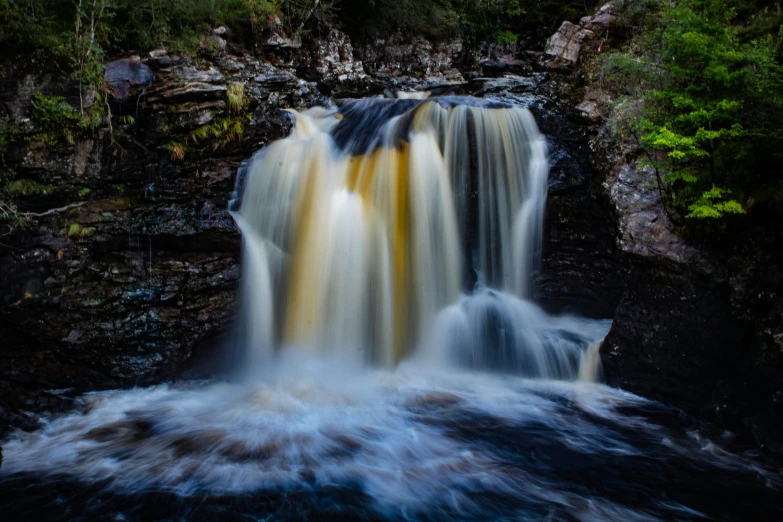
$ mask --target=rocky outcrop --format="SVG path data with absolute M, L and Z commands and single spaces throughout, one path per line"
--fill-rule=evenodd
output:
M 783 241 L 779 209 L 754 210 L 750 215 L 732 220 L 727 229 L 708 242 L 696 243 L 683 237 L 679 221 L 662 202 L 663 181 L 658 172 L 643 163 L 636 141 L 621 138 L 614 131 L 611 99 L 590 86 L 577 96 L 567 88 L 583 73 L 576 65 L 589 42 L 589 52 L 599 52 L 607 28 L 617 21 L 609 3 L 593 16 L 584 18 L 577 24 L 565 23 L 548 42 L 549 67 L 561 74 L 562 98 L 571 109 L 560 113 L 580 121 L 573 140 L 586 148 L 553 147 L 544 259 L 541 276 L 542 302 L 551 308 L 574 307 L 589 315 L 591 308 L 615 319 L 601 351 L 608 383 L 677 407 L 735 433 L 740 444 L 758 445 L 775 452 L 783 452 L 783 287 L 778 250 Z M 569 165 L 559 172 L 562 150 Z M 542 128 L 546 129 L 547 117 L 542 117 Z
M 587 40 L 595 38 L 595 32 L 567 21 L 562 24 L 558 30 L 547 42 L 545 52 L 549 55 L 556 57 L 567 62 L 577 63 L 583 43 Z
M 597 107 L 598 123 L 593 125 L 590 145 L 594 152 L 594 163 L 606 193 L 617 214 L 618 253 L 628 267 L 611 330 L 604 343 L 602 356 L 608 382 L 647 397 L 661 400 L 734 431 L 745 444 L 757 444 L 776 452 L 783 452 L 783 352 L 778 341 L 783 331 L 783 281 L 775 252 L 783 238 L 775 217 L 759 215 L 738 219 L 722 235 L 722 241 L 697 244 L 684 238 L 661 199 L 662 181 L 654 168 L 645 165 L 635 141 L 621 139 L 604 120 L 606 103 L 594 92 L 589 92 L 576 109 L 582 111 L 587 103 Z
M 595 15 L 583 17 L 577 25 L 568 21 L 563 22 L 558 31 L 546 41 L 545 53 L 555 59 L 553 63 L 576 64 L 579 58 L 584 45 L 598 36 L 617 21 L 612 4 L 608 3 L 601 7 Z
M 264 51 L 264 58 L 276 67 L 309 81 L 318 82 L 334 87 L 338 83 L 349 82 L 353 84 L 366 78 L 364 67 L 362 61 L 355 58 L 353 48 L 350 39 L 342 32 L 332 29 L 324 39 L 314 39 L 299 47 L 285 47 L 269 46 Z
M 112 92 L 112 126 L 102 125 L 91 135 L 46 146 L 18 139 L 5 154 L 5 177 L 34 187 L 14 198 L 25 224 L 4 227 L 0 244 L 0 405 L 0 424 L 25 422 L 25 411 L 58 408 L 73 392 L 157 381 L 179 372 L 198 347 L 230 329 L 235 313 L 240 237 L 226 208 L 239 164 L 266 143 L 287 133 L 291 120 L 281 109 L 326 103 L 316 85 L 248 55 L 236 56 L 223 52 L 204 63 L 156 50 L 144 57 L 122 58 L 107 65 L 105 75 Z M 49 75 L 32 71 L 10 72 L 2 85 L 18 84 L 11 116 L 24 126 L 30 113 L 30 97 L 33 92 L 70 93 L 67 83 L 59 90 Z M 230 106 L 229 90 L 235 98 Z
M 365 66 L 371 73 L 392 76 L 421 76 L 436 77 L 450 81 L 462 81 L 463 77 L 457 68 L 462 57 L 463 48 L 458 38 L 434 43 L 422 37 L 406 36 L 400 33 L 395 33 L 388 37 L 376 39 L 359 47 L 358 52 L 363 58 Z

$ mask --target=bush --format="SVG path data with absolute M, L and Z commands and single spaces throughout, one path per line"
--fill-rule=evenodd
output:
M 73 142 L 74 135 L 81 121 L 79 115 L 70 104 L 66 102 L 64 98 L 59 96 L 46 96 L 39 92 L 33 94 L 33 110 L 31 119 L 36 131 L 32 139 L 42 139 L 45 144 L 52 145 L 65 141 L 69 143 Z
M 622 94 L 642 97 L 642 111 L 626 126 L 636 137 L 669 188 L 670 203 L 684 216 L 691 219 L 722 218 L 729 214 L 740 214 L 759 201 L 778 202 L 783 195 L 779 165 L 783 154 L 783 73 L 780 61 L 781 34 L 767 34 L 748 41 L 746 26 L 736 19 L 736 12 L 727 0 L 680 0 L 677 4 L 651 3 L 653 9 L 644 16 L 634 15 L 645 23 L 642 35 L 634 40 L 629 50 L 615 52 L 602 58 L 598 76 L 603 85 Z

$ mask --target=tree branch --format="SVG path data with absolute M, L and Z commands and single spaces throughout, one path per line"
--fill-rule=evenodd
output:
M 63 206 L 65 207 L 54 208 L 41 213 L 37 213 L 27 212 L 19 213 L 19 215 L 26 217 L 42 217 L 65 211 L 82 206 L 87 202 L 79 202 Z

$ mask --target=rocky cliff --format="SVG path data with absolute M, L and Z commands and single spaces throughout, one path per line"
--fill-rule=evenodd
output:
M 759 445 L 776 453 L 783 450 L 783 280 L 778 252 L 783 240 L 779 209 L 756 209 L 747 216 L 735 219 L 713 238 L 687 239 L 682 233 L 682 225 L 662 203 L 660 175 L 642 161 L 643 154 L 634 140 L 621 137 L 615 130 L 611 96 L 584 79 L 592 60 L 610 40 L 609 29 L 617 20 L 609 3 L 591 17 L 583 18 L 578 24 L 566 23 L 547 42 L 546 54 L 551 57 L 550 66 L 562 71 L 562 81 L 573 87 L 570 97 L 574 113 L 585 122 L 584 129 L 589 145 L 592 170 L 601 187 L 592 187 L 615 208 L 616 216 L 610 227 L 616 231 L 616 249 L 608 258 L 612 268 L 626 267 L 615 274 L 599 272 L 618 284 L 619 296 L 612 329 L 604 342 L 602 357 L 608 383 L 676 406 L 735 432 L 743 444 Z M 585 271 L 574 270 L 575 280 L 589 280 L 595 273 L 591 266 L 597 257 L 583 257 Z
M 56 406 L 72 392 L 158 381 L 175 374 L 190 359 L 194 348 L 227 332 L 234 318 L 240 237 L 226 208 L 240 163 L 263 145 L 287 133 L 291 123 L 282 108 L 296 108 L 325 102 L 316 85 L 294 75 L 299 64 L 281 53 L 270 53 L 278 67 L 266 60 L 222 51 L 197 61 L 157 50 L 146 56 L 124 57 L 108 64 L 105 78 L 112 89 L 111 126 L 107 120 L 92 137 L 45 147 L 22 139 L 12 144 L 5 156 L 5 166 L 16 186 L 35 187 L 14 197 L 25 224 L 10 227 L 0 240 L 0 297 L 0 415 L 3 421 L 24 422 L 24 412 Z M 57 84 L 44 67 L 39 70 L 6 64 L 0 91 L 10 114 L 20 125 L 28 124 L 32 92 L 70 96 L 74 86 Z M 344 75 L 353 80 L 353 60 L 340 62 L 339 47 L 308 57 L 326 80 Z

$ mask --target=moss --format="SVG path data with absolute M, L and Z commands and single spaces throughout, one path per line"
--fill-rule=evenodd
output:
M 96 227 L 83 227 L 81 230 L 80 234 L 80 238 L 85 238 L 94 235 L 96 231 Z
M 91 189 L 87 187 L 84 187 L 78 190 L 78 196 L 83 198 L 84 197 L 91 193 L 92 190 Z
M 55 186 L 47 184 L 42 184 L 30 179 L 20 179 L 8 183 L 5 190 L 13 197 L 40 195 L 45 195 L 54 190 Z
M 96 231 L 96 227 L 84 227 L 78 223 L 73 223 L 69 226 L 68 233 L 68 237 L 72 238 L 76 238 L 83 239 L 90 236 L 94 235 Z
M 36 91 L 32 96 L 33 109 L 30 121 L 35 128 L 35 133 L 27 139 L 31 141 L 39 141 L 46 145 L 55 145 L 63 141 L 73 143 L 75 138 L 88 135 L 101 124 L 104 113 L 103 105 L 95 102 L 81 112 L 76 111 L 62 96 L 48 96 Z
M 244 134 L 244 124 L 252 118 L 250 114 L 215 119 L 212 123 L 200 127 L 191 132 L 188 137 L 192 141 L 197 143 L 209 140 L 217 141 L 216 145 L 224 144 L 238 140 L 242 138 Z
M 181 143 L 175 142 L 171 142 L 165 147 L 169 154 L 172 162 L 180 162 L 184 160 L 185 155 L 187 152 L 187 147 Z
M 226 93 L 227 97 L 227 105 L 230 114 L 240 114 L 244 109 L 247 104 L 247 100 L 245 99 L 244 86 L 238 83 L 232 83 L 228 85 Z
M 80 235 L 82 230 L 81 224 L 77 223 L 72 223 L 69 228 L 68 231 L 68 237 L 72 238 Z

